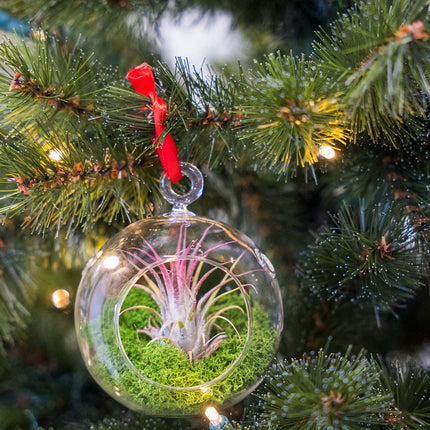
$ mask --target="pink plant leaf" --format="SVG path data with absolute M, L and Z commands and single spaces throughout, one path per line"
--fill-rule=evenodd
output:
M 146 268 L 139 281 L 133 286 L 149 294 L 159 309 L 159 313 L 148 306 L 134 306 L 126 309 L 119 314 L 135 309 L 146 309 L 151 313 L 146 326 L 136 331 L 151 337 L 150 342 L 165 340 L 170 342 L 190 356 L 190 362 L 201 357 L 207 357 L 216 350 L 227 336 L 223 329 L 217 322 L 224 321 L 232 327 L 241 343 L 241 336 L 235 325 L 225 314 L 230 310 L 237 309 L 246 314 L 241 306 L 231 305 L 210 313 L 213 305 L 227 295 L 242 292 L 246 286 L 255 287 L 250 284 L 243 284 L 240 279 L 258 270 L 258 269 L 235 274 L 234 271 L 247 251 L 246 249 L 237 257 L 210 267 L 211 262 L 206 260 L 215 251 L 236 242 L 235 240 L 221 241 L 211 244 L 209 248 L 202 249 L 203 244 L 214 224 L 208 226 L 198 240 L 187 241 L 187 224 L 181 224 L 176 232 L 175 254 L 160 256 L 152 245 L 144 239 L 143 248 L 133 247 L 124 252 L 137 262 L 129 261 L 140 272 Z M 218 271 L 224 271 L 223 277 L 215 277 L 217 285 L 212 286 L 197 299 L 197 296 L 204 286 L 211 282 L 211 276 Z M 227 288 L 231 282 L 236 287 L 221 293 L 222 288 Z M 211 337 L 211 331 L 220 331 Z
M 153 254 L 152 256 L 146 251 L 144 249 L 135 247 L 130 248 L 130 249 L 137 250 L 143 253 L 153 260 L 154 262 L 158 261 L 163 262 L 164 258 L 159 256 L 154 247 L 145 239 L 144 238 L 144 242 L 146 246 L 150 249 Z M 158 267 L 159 267 L 166 284 L 166 288 L 168 289 L 172 285 L 170 281 L 168 272 L 164 265 L 165 264 L 159 264 Z
M 205 258 L 212 252 L 218 249 L 219 248 L 226 246 L 232 243 L 233 243 L 233 241 L 223 242 L 219 241 L 221 242 L 218 242 L 210 248 L 206 250 L 201 253 L 200 257 Z M 191 280 L 193 276 L 194 271 L 199 261 L 200 260 L 194 260 L 196 261 L 191 261 L 187 272 L 187 281 L 191 283 Z
M 160 293 L 156 293 L 151 289 L 143 285 L 139 284 L 135 284 L 132 288 L 137 288 L 145 292 L 150 295 L 159 308 L 160 310 L 160 314 L 163 315 L 164 305 L 164 301 L 163 297 Z
M 151 273 L 154 278 L 154 280 L 152 280 L 146 272 L 142 272 L 142 276 L 145 280 L 148 285 L 146 286 L 153 290 L 155 294 L 165 300 L 167 299 L 167 292 L 164 285 L 155 268 L 149 268 L 146 270 Z
M 156 281 L 158 287 L 167 299 L 167 291 L 166 291 L 164 282 L 161 279 L 156 271 L 153 267 L 151 268 L 148 266 L 143 266 L 146 267 L 148 271 L 150 271 Z M 123 250 L 123 252 L 130 255 L 134 258 L 136 259 L 143 264 L 146 263 L 144 260 L 132 253 L 126 250 Z M 132 262 L 130 262 L 139 272 L 143 269 Z M 145 276 L 145 272 L 144 274 L 141 276 Z
M 166 288 L 166 289 L 169 293 L 169 290 L 173 292 L 173 286 L 169 275 L 168 270 L 163 263 L 160 263 L 165 260 L 159 256 L 160 264 L 157 266 L 160 270 L 162 276 L 164 280 L 164 284 Z M 128 254 L 144 265 L 144 267 L 148 267 L 149 265 L 147 262 L 140 257 L 133 253 L 126 250 L 123 250 L 124 253 Z M 150 254 L 146 251 L 142 249 L 138 248 L 129 248 L 131 249 L 139 251 L 151 258 L 153 259 L 154 263 L 157 260 L 150 256 Z

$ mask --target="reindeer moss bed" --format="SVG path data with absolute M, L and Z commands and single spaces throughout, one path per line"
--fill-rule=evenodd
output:
M 200 414 L 203 406 L 209 403 L 222 404 L 234 395 L 240 394 L 259 380 L 269 365 L 272 358 L 277 331 L 270 326 L 266 313 L 257 305 L 253 305 L 253 327 L 245 356 L 228 375 L 206 389 L 181 389 L 167 388 L 149 381 L 142 376 L 171 387 L 191 387 L 209 382 L 221 374 L 235 361 L 242 351 L 247 335 L 247 317 L 236 309 L 229 311 L 229 319 L 233 321 L 241 337 L 240 341 L 233 328 L 226 324 L 222 326 L 228 336 L 211 356 L 191 363 L 188 356 L 171 344 L 155 342 L 150 343 L 146 335 L 137 333 L 137 328 L 145 327 L 150 313 L 142 309 L 129 311 L 120 315 L 119 332 L 125 352 L 137 371 L 127 363 L 117 345 L 112 327 L 106 327 L 100 339 L 104 345 L 109 345 L 98 358 L 100 362 L 97 367 L 98 379 L 109 380 L 110 385 L 115 388 L 115 394 L 133 408 L 133 404 L 142 405 L 142 411 L 156 415 L 173 416 Z M 124 302 L 122 310 L 137 304 L 149 306 L 154 306 L 149 295 L 138 289 L 133 289 Z M 238 305 L 244 308 L 243 298 L 239 296 L 228 296 L 218 306 Z

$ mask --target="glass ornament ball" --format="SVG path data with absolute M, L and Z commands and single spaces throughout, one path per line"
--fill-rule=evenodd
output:
M 186 206 L 201 195 L 203 187 L 203 176 L 195 167 L 186 163 L 181 163 L 183 174 L 191 180 L 191 190 L 183 196 L 172 191 L 170 180 L 162 176 L 161 187 L 166 199 L 175 205 L 170 213 L 134 223 L 112 237 L 88 263 L 84 270 L 77 294 L 75 309 L 75 321 L 78 340 L 84 361 L 91 374 L 100 386 L 115 399 L 131 409 L 152 415 L 176 417 L 201 414 L 207 406 L 229 406 L 241 400 L 257 387 L 276 352 L 283 323 L 282 299 L 272 264 L 246 235 L 226 224 L 198 216 L 187 210 Z

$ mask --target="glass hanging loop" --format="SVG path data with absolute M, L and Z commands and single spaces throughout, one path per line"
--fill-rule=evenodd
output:
M 173 205 L 172 212 L 187 212 L 187 206 L 201 197 L 204 186 L 204 181 L 203 176 L 199 169 L 191 163 L 182 162 L 180 163 L 182 174 L 190 180 L 190 190 L 184 194 L 179 194 L 173 190 L 171 182 L 164 171 L 160 178 L 160 186 L 162 194 L 167 201 Z

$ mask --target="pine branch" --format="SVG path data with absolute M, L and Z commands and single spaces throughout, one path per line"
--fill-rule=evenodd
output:
M 97 50 L 99 59 L 103 58 L 114 64 L 120 63 L 127 67 L 135 61 L 139 61 L 142 55 L 146 57 L 157 52 L 155 35 L 161 15 L 166 11 L 167 1 L 147 1 L 143 2 L 138 0 L 111 1 L 95 0 L 77 0 L 66 2 L 59 0 L 53 0 L 49 2 L 42 0 L 17 0 L 12 3 L 7 0 L 0 0 L 0 8 L 30 23 L 33 28 L 40 28 L 53 34 L 61 39 L 70 37 L 72 35 L 82 35 L 82 44 L 89 51 Z M 123 50 L 126 45 L 128 50 Z
M 303 256 L 301 268 L 305 284 L 322 299 L 341 303 L 347 301 L 355 303 L 362 308 L 369 307 L 374 309 L 378 321 L 380 312 L 391 310 L 397 305 L 413 297 L 420 286 L 423 273 L 423 257 L 421 249 L 418 245 L 416 232 L 402 208 L 395 205 L 382 205 L 366 206 L 362 201 L 356 210 L 346 208 L 332 217 L 332 225 L 325 227 L 317 236 L 315 242 Z
M 387 421 L 392 423 L 392 428 L 397 429 L 406 429 L 416 430 L 424 428 L 430 423 L 430 377 L 429 372 L 418 366 L 411 358 L 403 362 L 397 360 L 386 366 L 381 363 L 382 369 L 381 380 L 385 389 L 394 399 L 394 404 L 396 411 L 390 414 Z
M 230 159 L 236 162 L 245 155 L 242 146 L 238 140 L 236 130 L 240 125 L 241 115 L 234 112 L 237 101 L 237 97 L 242 85 L 241 69 L 238 76 L 231 75 L 217 74 L 209 67 L 197 69 L 190 67 L 187 60 L 177 59 L 175 74 L 170 74 L 165 68 L 160 70 L 160 78 L 166 82 L 166 88 L 170 98 L 170 104 L 174 106 L 184 106 L 184 110 L 179 109 L 176 122 L 185 126 L 184 133 L 181 137 L 185 154 L 197 163 L 206 163 L 214 167 Z
M 23 42 L 14 43 L 9 40 L 0 45 L 0 53 L 5 63 L 0 83 L 4 88 L 3 105 L 4 124 L 11 132 L 3 132 L 4 137 L 0 147 L 1 190 L 3 203 L 1 211 L 9 216 L 27 213 L 25 224 L 40 233 L 66 225 L 68 231 L 79 226 L 85 229 L 100 220 L 111 222 L 119 218 L 128 223 L 143 217 L 154 209 L 148 195 L 158 196 L 156 183 L 159 173 L 152 167 L 156 161 L 150 136 L 153 132 L 153 126 L 147 119 L 145 126 L 138 130 L 112 122 L 105 110 L 105 89 L 115 78 L 115 74 L 105 73 L 97 62 L 82 52 L 76 44 L 71 50 L 51 37 L 35 40 L 33 45 Z M 6 91 L 12 73 L 17 73 Z
M 100 422 L 91 426 L 89 430 L 121 430 L 125 428 L 132 430 L 164 430 L 168 429 L 177 430 L 191 430 L 192 427 L 184 420 L 176 419 L 172 420 L 160 418 L 139 416 L 129 412 L 122 415 L 124 416 L 117 418 L 105 418 Z
M 217 75 L 207 66 L 207 70 L 191 68 L 188 62 L 179 58 L 177 61 L 175 71 L 171 72 L 166 64 L 159 63 L 153 68 L 157 83 L 157 92 L 168 105 L 168 116 L 166 122 L 166 128 L 173 136 L 181 152 L 181 159 L 190 160 L 197 164 L 206 163 L 213 167 L 217 166 L 231 159 L 235 161 L 244 156 L 243 148 L 237 137 L 236 130 L 240 124 L 240 116 L 234 113 L 237 95 L 241 84 L 241 77 Z M 133 92 L 126 83 L 126 87 L 117 85 L 110 87 L 104 100 L 104 109 L 109 121 L 142 131 L 149 134 L 153 134 L 152 115 L 152 108 L 148 99 Z M 148 133 L 148 124 L 152 132 Z
M 127 223 L 143 217 L 154 208 L 148 196 L 156 190 L 157 175 L 153 167 L 152 147 L 145 149 L 129 141 L 117 141 L 107 138 L 101 129 L 99 135 L 87 140 L 82 135 L 79 139 L 55 129 L 55 134 L 37 135 L 36 139 L 31 134 L 21 135 L 19 139 L 6 138 L 0 146 L 0 171 L 3 172 L 1 187 L 3 195 L 2 200 L 6 202 L 1 211 L 9 216 L 27 213 L 24 223 L 40 234 L 67 225 L 67 232 L 80 226 L 86 229 L 100 220 L 110 223 L 120 218 Z
M 5 354 L 4 343 L 13 344 L 16 340 L 20 339 L 26 326 L 26 320 L 28 316 L 27 306 L 31 300 L 35 286 L 28 273 L 28 261 L 30 252 L 19 245 L 21 242 L 21 236 L 13 235 L 14 225 L 10 222 L 8 227 L 2 227 L 0 230 L 0 358 Z
M 322 179 L 328 186 L 324 192 L 324 199 L 329 200 L 334 200 L 337 205 L 342 201 L 352 204 L 356 201 L 357 197 L 365 197 L 370 201 L 382 203 L 396 201 L 399 207 L 403 207 L 415 229 L 417 234 L 417 241 L 423 248 L 428 249 L 427 233 L 429 226 L 430 213 L 428 209 L 430 202 L 430 174 L 428 128 L 427 122 L 415 120 L 404 124 L 402 137 L 396 139 L 396 148 L 392 145 L 388 138 L 384 139 L 380 138 L 377 145 L 363 137 L 354 145 L 348 145 L 339 158 L 339 162 L 334 164 L 329 176 Z
M 329 186 L 325 192 L 325 198 L 329 199 L 335 197 L 336 203 L 344 201 L 349 204 L 355 202 L 358 197 L 365 197 L 369 200 L 376 202 L 383 202 L 404 199 L 405 205 L 417 203 L 410 188 L 425 180 L 424 170 L 427 163 L 428 151 L 425 141 L 425 135 L 427 131 L 424 125 L 417 122 L 403 126 L 403 137 L 396 140 L 396 147 L 393 146 L 389 140 L 380 138 L 377 145 L 368 139 L 361 137 L 356 144 L 349 144 L 342 153 L 337 163 L 333 163 L 333 167 L 326 178 L 321 179 Z M 421 181 L 415 181 L 415 174 L 421 175 Z
M 267 57 L 266 64 L 259 64 L 259 70 L 248 77 L 248 86 L 238 108 L 243 112 L 245 128 L 242 137 L 252 144 L 261 163 L 281 174 L 285 174 L 296 165 L 309 166 L 318 161 L 319 145 L 330 145 L 334 147 L 345 144 L 348 138 L 348 132 L 343 122 L 341 102 L 336 93 L 330 90 L 327 80 L 318 69 L 316 64 L 306 61 L 304 56 L 296 60 L 293 56 L 271 55 Z
M 78 45 L 62 44 L 53 37 L 46 35 L 42 38 L 34 38 L 31 42 L 6 40 L 0 44 L 0 58 L 2 62 L 0 78 L 1 110 L 3 117 L 3 126 L 10 129 L 16 129 L 40 122 L 49 123 L 60 113 L 64 113 L 62 121 L 70 115 L 76 120 L 82 120 L 94 114 L 96 101 L 96 96 L 106 84 L 105 79 L 110 74 L 101 72 L 102 67 L 97 62 L 92 55 L 87 55 L 80 49 Z
M 382 414 L 390 409 L 392 402 L 390 396 L 385 394 L 380 383 L 378 369 L 373 368 L 362 351 L 356 356 L 351 356 L 349 349 L 344 356 L 337 354 L 327 354 L 323 349 L 316 353 L 304 354 L 302 358 L 279 362 L 269 373 L 265 387 L 267 393 L 260 396 L 263 401 L 262 406 L 266 416 L 273 422 L 276 429 L 283 429 L 320 430 L 328 428 L 353 430 L 384 423 Z
M 424 115 L 430 93 L 430 71 L 429 64 L 430 46 L 428 5 L 426 0 L 379 0 L 367 1 L 363 0 L 332 24 L 329 32 L 318 32 L 319 41 L 314 43 L 315 57 L 320 69 L 332 78 L 333 86 L 344 94 L 343 99 L 354 136 L 365 129 L 375 141 L 382 132 L 387 136 L 393 136 L 393 126 L 399 129 L 402 120 L 413 113 Z

